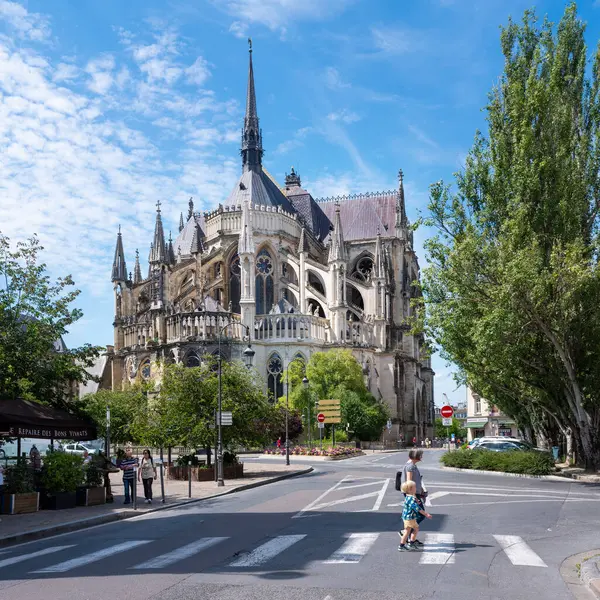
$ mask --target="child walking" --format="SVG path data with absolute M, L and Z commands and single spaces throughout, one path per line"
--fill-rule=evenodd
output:
M 417 514 L 421 514 L 431 520 L 431 515 L 421 508 L 416 497 L 416 485 L 414 481 L 409 480 L 404 482 L 400 488 L 405 495 L 405 499 L 402 517 L 404 525 L 404 529 L 401 538 L 401 542 L 398 548 L 399 551 L 413 551 L 418 549 L 415 543 L 417 535 L 419 531 L 419 526 L 416 521 Z

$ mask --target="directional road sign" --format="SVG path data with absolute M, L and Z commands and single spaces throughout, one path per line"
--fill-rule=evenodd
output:
M 318 400 L 318 406 L 319 414 L 323 415 L 324 419 L 322 422 L 329 424 L 334 424 L 341 423 L 341 414 L 340 399 L 327 399 L 325 400 Z

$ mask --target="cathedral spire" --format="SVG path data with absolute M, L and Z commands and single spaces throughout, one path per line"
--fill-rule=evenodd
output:
M 242 218 L 239 238 L 238 243 L 238 254 L 252 254 L 254 251 L 254 243 L 249 202 L 245 201 L 242 208 Z
M 127 272 L 122 241 L 121 226 L 119 225 L 117 240 L 113 264 L 111 282 L 121 281 L 127 281 Z
M 242 145 L 241 149 L 243 172 L 249 171 L 260 172 L 262 168 L 262 157 L 263 153 L 262 142 L 262 135 L 259 126 L 259 121 L 257 113 L 256 99 L 252 57 L 252 42 L 249 37 L 249 64 L 246 109 L 242 134 Z
M 169 239 L 167 247 L 167 260 L 168 264 L 173 265 L 175 264 L 175 255 L 172 240 L 171 230 L 169 233 Z
M 400 169 L 398 173 L 399 186 L 398 191 L 396 203 L 396 228 L 405 227 L 408 223 L 406 215 L 405 201 L 403 181 L 404 177 L 402 169 Z
M 149 259 L 151 263 L 166 263 L 166 248 L 160 206 L 160 200 L 157 203 L 157 209 L 155 227 L 154 235 Z
M 329 257 L 329 261 L 342 260 L 346 260 L 346 255 L 340 212 L 340 204 L 336 202 L 332 236 Z
M 180 233 L 183 230 L 185 225 L 184 224 L 183 215 L 181 211 L 180 215 L 179 230 Z
M 187 217 L 188 221 L 193 217 L 194 209 L 194 204 L 193 199 L 191 196 L 188 203 L 188 215 Z
M 136 257 L 134 270 L 133 281 L 134 284 L 138 284 L 142 282 L 141 265 L 140 267 L 139 256 L 139 252 L 137 248 L 136 250 Z

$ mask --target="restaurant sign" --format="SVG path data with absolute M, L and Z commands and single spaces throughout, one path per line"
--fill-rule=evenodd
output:
M 96 431 L 91 427 L 76 427 L 72 428 L 46 427 L 41 428 L 33 427 L 14 426 L 8 428 L 8 437 L 36 438 L 41 439 L 59 439 L 82 440 L 92 440 L 96 438 Z

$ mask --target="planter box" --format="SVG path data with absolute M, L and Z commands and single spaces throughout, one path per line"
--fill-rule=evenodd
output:
M 85 487 L 77 488 L 76 499 L 77 506 L 91 506 L 105 504 L 106 502 L 106 488 L 102 487 L 95 487 L 89 488 Z
M 47 496 L 44 504 L 44 508 L 52 510 L 60 510 L 64 509 L 75 508 L 77 504 L 77 496 L 76 492 L 67 492 L 63 493 L 60 493 Z
M 215 481 L 215 467 L 211 466 L 210 468 L 191 467 L 191 473 L 192 481 Z M 224 478 L 228 479 L 243 478 L 243 464 L 240 464 L 234 465 L 228 465 L 224 467 Z M 187 481 L 188 479 L 188 467 L 169 467 L 169 478 L 172 479 Z
M 33 493 L 15 494 L 4 493 L 2 497 L 1 512 L 4 514 L 20 514 L 36 512 L 39 510 L 39 492 L 31 492 Z

